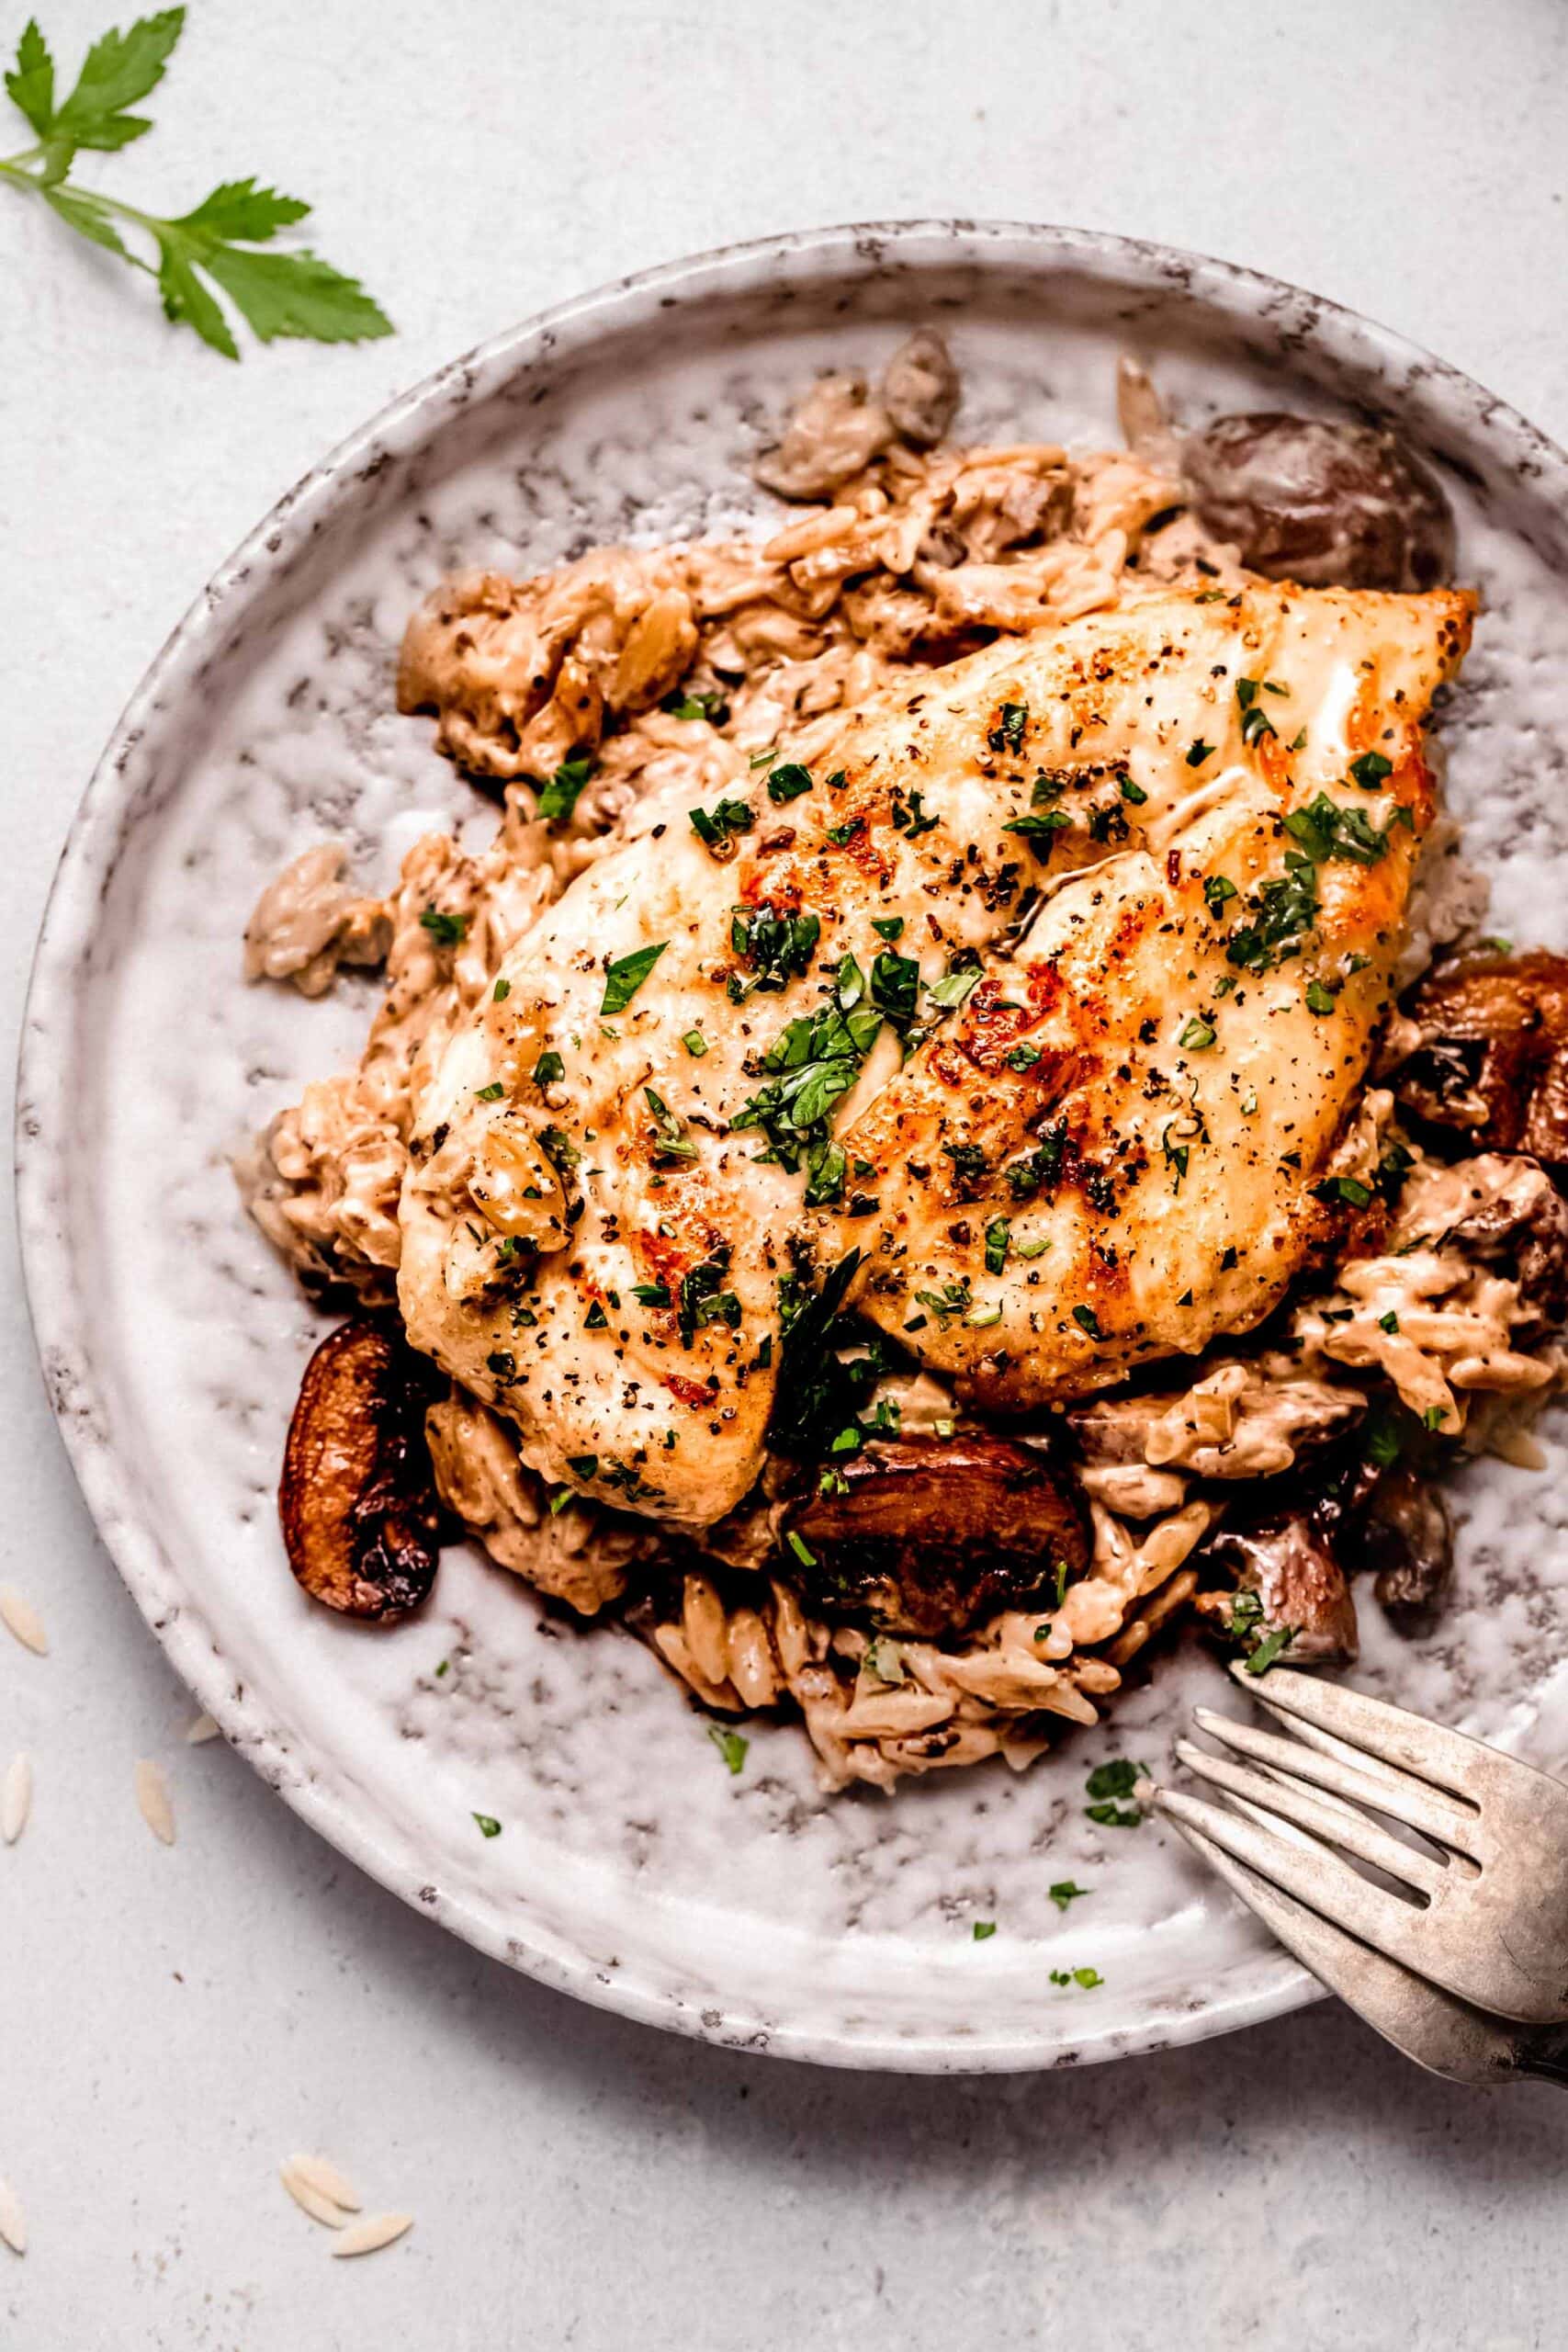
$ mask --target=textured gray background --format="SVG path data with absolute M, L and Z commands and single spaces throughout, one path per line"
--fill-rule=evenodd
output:
M 378 2341 L 412 2352 L 529 2346 L 928 2346 L 980 2339 L 1086 2346 L 1554 2347 L 1562 2343 L 1559 2233 L 1568 2103 L 1543 2087 L 1490 2103 L 1426 2081 L 1332 2012 L 1084 2076 L 902 2084 L 743 2062 L 577 2009 L 450 1943 L 335 1860 L 224 1749 L 178 1747 L 187 1707 L 94 1540 L 51 1427 L 30 1354 L 8 1227 L 0 1244 L 0 1571 L 46 1609 L 54 1656 L 0 1649 L 0 1761 L 22 1745 L 38 1759 L 35 1820 L 0 1866 L 0 2165 L 28 2207 L 35 2250 L 0 2262 L 3 2352 L 318 2352 Z M 783 0 L 547 10 L 526 0 L 197 1 L 151 140 L 102 169 L 117 190 L 175 210 L 220 176 L 254 169 L 315 200 L 321 248 L 381 294 L 403 332 L 356 353 L 280 348 L 231 368 L 164 328 L 143 287 L 0 189 L 0 1019 L 10 1061 L 33 929 L 73 800 L 125 695 L 195 589 L 282 487 L 359 418 L 452 353 L 542 304 L 684 250 L 815 220 L 943 211 L 1068 220 L 1195 246 L 1312 285 L 1427 343 L 1568 437 L 1568 364 L 1559 301 L 1568 256 L 1568 13 L 1558 0 L 1184 0 L 940 6 L 928 0 Z M 316 2144 L 338 2155 L 374 2201 L 413 2208 L 414 2236 L 366 2265 L 337 2265 L 274 2182 L 277 2157 Z M 157 1849 L 133 1812 L 129 1770 L 143 1752 L 169 1762 L 182 1841 Z M 107 0 L 51 0 L 48 28 L 72 58 L 110 13 Z

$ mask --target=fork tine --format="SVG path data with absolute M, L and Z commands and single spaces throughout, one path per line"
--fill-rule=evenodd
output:
M 1497 1758 L 1479 1742 L 1346 1686 L 1296 1671 L 1273 1668 L 1261 1677 L 1248 1676 L 1243 1664 L 1232 1664 L 1232 1676 L 1269 1711 L 1313 1724 L 1338 1736 L 1386 1763 L 1399 1767 L 1440 1788 L 1468 1796 Z
M 1446 1801 L 1424 1782 L 1384 1768 L 1373 1773 L 1341 1762 L 1311 1747 L 1200 1707 L 1193 1718 L 1212 1736 L 1254 1761 L 1402 1821 L 1437 1841 L 1469 1851 L 1474 1841 L 1477 1815 Z
M 1427 2070 L 1467 2084 L 1492 2085 L 1512 2078 L 1518 2073 L 1514 2044 L 1495 2021 L 1427 1984 L 1337 1928 L 1222 1849 L 1196 1826 L 1172 1815 L 1173 1826 L 1303 1964 L 1384 2038 Z M 1167 1812 L 1166 1791 L 1155 1788 L 1152 1802 Z
M 1265 1773 L 1210 1754 L 1184 1738 L 1177 1743 L 1175 1753 L 1182 1764 L 1235 1797 L 1251 1799 L 1260 1807 L 1346 1850 L 1431 1897 L 1444 1878 L 1444 1866 L 1396 1838 L 1351 1806 L 1305 1794 L 1292 1779 Z M 1203 1727 L 1214 1730 L 1213 1720 Z
M 1427 1915 L 1422 1906 L 1371 1883 L 1337 1854 L 1319 1845 L 1308 1851 L 1296 1840 L 1290 1841 L 1255 1817 L 1246 1819 L 1206 1801 L 1168 1790 L 1161 1792 L 1162 1810 L 1204 1833 L 1210 1840 L 1360 1940 L 1421 1974 L 1433 1967 L 1432 1954 L 1424 1949 L 1423 1926 Z

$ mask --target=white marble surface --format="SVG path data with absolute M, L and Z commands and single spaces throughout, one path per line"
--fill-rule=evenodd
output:
M 30 1353 L 8 1227 L 0 1256 L 0 1477 L 10 1502 L 0 1575 L 33 1593 L 51 1623 L 51 1658 L 0 1647 L 0 1759 L 26 1746 L 38 1764 L 34 1821 L 0 1863 L 0 2161 L 33 2226 L 25 2262 L 0 2253 L 3 2352 L 327 2352 L 376 2340 L 412 2352 L 529 2346 L 916 2346 L 987 2336 L 1089 2346 L 1527 2347 L 1562 2343 L 1557 2245 L 1568 2105 L 1542 2087 L 1489 2102 L 1419 2077 L 1343 2017 L 1323 2009 L 1231 2041 L 1072 2077 L 897 2084 L 741 2061 L 581 2011 L 457 1947 L 337 1861 L 222 1747 L 182 1748 L 186 1706 L 93 1537 L 52 1432 Z M 103 168 L 125 192 L 175 209 L 220 176 L 254 168 L 317 201 L 321 246 L 381 294 L 403 332 L 357 353 L 281 348 L 230 368 L 164 327 L 143 288 L 0 191 L 0 1014 L 10 1057 L 33 929 L 74 797 L 125 695 L 213 563 L 321 448 L 440 359 L 536 306 L 682 250 L 810 220 L 942 211 L 1077 220 L 1221 253 L 1340 297 L 1438 349 L 1565 437 L 1568 364 L 1562 339 L 1568 17 L 1555 0 L 998 5 L 958 15 L 928 0 L 776 0 L 548 11 L 527 0 L 466 0 L 436 12 L 400 0 L 198 0 L 150 141 Z M 338 2266 L 275 2184 L 276 2159 L 299 2145 L 332 2151 L 376 2201 L 415 2211 L 413 2236 L 369 2263 Z M 134 1811 L 130 1770 L 142 1753 L 166 1762 L 182 1827 L 173 1852 L 155 1848 Z M 73 54 L 108 11 L 52 0 L 48 28 Z

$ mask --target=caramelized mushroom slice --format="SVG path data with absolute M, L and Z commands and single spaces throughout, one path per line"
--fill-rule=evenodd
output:
M 1418 987 L 1408 1007 L 1421 1039 L 1393 1080 L 1404 1109 L 1434 1125 L 1461 1132 L 1477 1148 L 1525 1152 L 1559 1169 L 1568 1169 L 1568 958 L 1539 951 L 1517 957 L 1472 956 L 1440 967 Z
M 1362 1538 L 1367 1566 L 1376 1571 L 1374 1589 L 1379 1601 L 1396 1619 L 1419 1619 L 1435 1611 L 1444 1597 L 1452 1571 L 1452 1524 L 1446 1499 L 1431 1479 L 1406 1466 L 1387 1472 L 1377 1487 Z
M 882 1631 L 929 1637 L 964 1630 L 1005 1608 L 1036 1606 L 1055 1597 L 1059 1566 L 1074 1577 L 1089 1565 L 1089 1533 L 1084 1506 L 1065 1473 L 1039 1452 L 997 1438 L 964 1435 L 950 1440 L 910 1438 L 869 1448 L 840 1467 L 844 1492 L 814 1495 L 787 1511 L 784 1570 L 823 1613 L 867 1615 Z
M 1354 1601 L 1346 1577 L 1325 1538 L 1305 1511 L 1292 1510 L 1247 1531 L 1223 1525 L 1204 1548 L 1204 1560 L 1235 1573 L 1236 1590 L 1227 1595 L 1204 1594 L 1199 1603 L 1202 1613 L 1226 1632 L 1242 1625 L 1261 1639 L 1288 1627 L 1293 1636 L 1280 1654 L 1288 1664 L 1352 1663 L 1359 1655 L 1359 1633 Z M 1251 1595 L 1257 1608 L 1238 1611 L 1237 1601 Z
M 425 1408 L 441 1385 L 431 1366 L 378 1321 L 363 1316 L 344 1323 L 321 1344 L 308 1364 L 289 1428 L 279 1492 L 280 1517 L 290 1565 L 300 1586 L 324 1605 L 352 1616 L 389 1623 L 423 1600 L 434 1577 L 443 1526 L 424 1431 Z
M 1392 434 L 1371 426 L 1271 413 L 1224 416 L 1183 444 L 1183 468 L 1200 520 L 1214 537 L 1235 545 L 1250 570 L 1306 585 L 1427 591 L 1452 579 L 1456 536 L 1451 510 L 1439 486 Z

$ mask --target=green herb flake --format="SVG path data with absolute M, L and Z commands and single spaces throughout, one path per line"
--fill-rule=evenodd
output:
M 1104 1336 L 1095 1309 L 1089 1306 L 1079 1304 L 1072 1309 L 1073 1318 L 1088 1336 L 1097 1340 L 1102 1340 Z
M 1379 1329 L 1390 1335 L 1397 1333 L 1400 1328 L 1397 1312 L 1391 1309 L 1378 1318 Z
M 709 851 L 725 857 L 732 854 L 734 837 L 754 828 L 754 815 L 750 803 L 742 799 L 726 797 L 718 801 L 711 811 L 699 808 L 688 808 L 688 818 L 693 830 Z
M 565 1076 L 564 1060 L 558 1053 L 552 1050 L 542 1053 L 536 1063 L 533 1072 L 533 1082 L 541 1089 L 560 1081 Z
M 725 726 L 730 715 L 728 703 L 721 695 L 714 692 L 690 693 L 678 689 L 663 700 L 661 707 L 668 714 L 684 720 L 705 720 L 716 728 Z
M 986 1226 L 984 1239 L 986 1270 L 998 1275 L 1004 1269 L 1009 1250 L 1010 1233 L 1010 1221 L 1004 1217 L 996 1217 Z
M 1193 768 L 1199 767 L 1213 755 L 1216 747 L 1200 739 L 1194 741 L 1186 753 L 1186 764 Z
M 496 979 L 492 992 L 492 1001 L 499 1003 L 506 1001 L 511 992 L 511 982 L 502 976 Z
M 1179 1048 L 1195 1052 L 1208 1049 L 1215 1044 L 1216 1033 L 1213 1025 L 1199 1015 L 1192 1015 L 1186 1023 L 1178 1041 Z
M 803 1566 L 809 1568 L 817 1566 L 817 1558 L 796 1531 L 789 1530 L 786 1536 L 787 1544 L 796 1559 Z
M 661 942 L 634 951 L 623 957 L 611 962 L 607 967 L 601 1012 L 602 1017 L 615 1016 L 624 1011 L 644 983 L 668 945 L 669 942 Z
M 1245 1671 L 1250 1676 L 1262 1676 L 1295 1638 L 1297 1628 L 1291 1626 L 1279 1626 L 1264 1636 L 1243 1662 Z
M 1370 750 L 1349 763 L 1349 775 L 1359 787 L 1369 792 L 1378 792 L 1393 772 L 1393 763 L 1383 753 Z
M 1305 1001 L 1309 1010 L 1319 1017 L 1330 1014 L 1335 1011 L 1336 1001 L 1334 994 L 1320 981 L 1314 978 L 1308 983 L 1305 992 Z
M 973 1924 L 972 1932 L 973 1941 L 979 1942 L 989 1939 L 997 1934 L 997 1922 L 976 1920 Z
M 468 921 L 467 916 L 449 913 L 428 905 L 422 910 L 419 920 L 422 926 L 438 946 L 454 947 L 462 943 L 467 935 Z
M 1140 806 L 1146 804 L 1149 795 L 1128 775 L 1122 775 L 1118 777 L 1118 786 L 1121 797 L 1130 805 Z
M 476 1100 L 482 1102 L 490 1102 L 501 1100 L 505 1091 L 502 1081 L 494 1081 L 476 1091 Z
M 813 789 L 814 780 L 808 768 L 797 763 L 785 763 L 773 767 L 767 780 L 767 789 L 770 799 L 776 805 L 785 805 Z
M 905 928 L 905 919 L 900 916 L 873 920 L 872 927 L 878 935 L 888 942 L 897 941 Z
M 707 1042 L 699 1029 L 694 1029 L 683 1034 L 681 1041 L 687 1053 L 694 1057 L 700 1058 L 708 1051 Z
M 482 1836 L 488 1840 L 501 1836 L 502 1825 L 496 1817 L 479 1812 L 474 1812 L 471 1816 L 478 1826 Z
M 1070 1880 L 1053 1883 L 1048 1890 L 1049 1897 L 1060 1911 L 1066 1912 L 1073 1900 L 1080 1898 L 1092 1890 L 1084 1889 Z
M 745 1736 L 716 1723 L 708 1724 L 707 1734 L 732 1776 L 739 1776 L 743 1769 L 750 1744 Z
M 1237 887 L 1224 876 L 1214 875 L 1204 877 L 1203 895 L 1210 912 L 1217 917 L 1228 902 L 1238 896 Z

